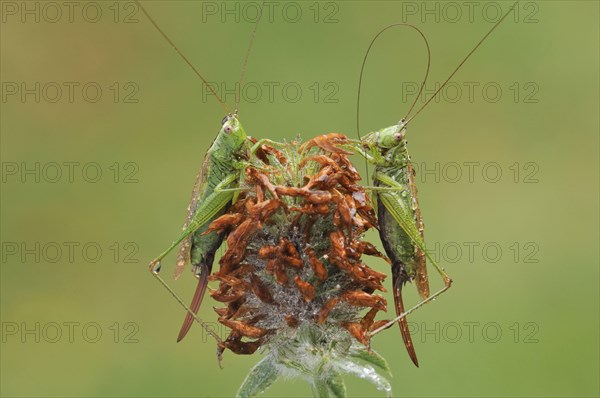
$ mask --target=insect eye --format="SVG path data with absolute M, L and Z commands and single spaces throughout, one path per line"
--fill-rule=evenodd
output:
M 230 125 L 226 125 L 228 126 L 225 126 L 224 131 L 227 133 L 231 133 L 232 129 Z
M 401 141 L 402 137 L 402 133 L 397 133 L 393 135 L 395 136 L 394 137 L 396 141 Z

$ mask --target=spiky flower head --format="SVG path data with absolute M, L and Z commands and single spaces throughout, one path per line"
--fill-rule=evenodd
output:
M 208 231 L 227 232 L 227 249 L 220 261 L 220 270 L 209 277 L 220 284 L 211 294 L 212 298 L 226 305 L 216 309 L 220 323 L 231 329 L 229 336 L 218 345 L 219 359 L 226 349 L 238 354 L 252 354 L 262 347 L 265 357 L 252 369 L 238 394 L 242 396 L 251 396 L 263 391 L 280 376 L 302 377 L 310 383 L 316 396 L 345 396 L 342 374 L 351 374 L 370 380 L 389 395 L 392 389 L 386 379 L 375 371 L 374 365 L 387 370 L 386 362 L 369 347 L 370 339 L 369 332 L 387 322 L 374 320 L 379 311 L 387 311 L 387 302 L 378 292 L 385 291 L 382 283 L 386 275 L 372 269 L 363 262 L 363 255 L 377 256 L 387 260 L 374 246 L 364 240 L 364 233 L 377 224 L 368 194 L 358 183 L 361 178 L 347 157 L 349 153 L 337 146 L 346 142 L 345 136 L 337 133 L 315 138 L 302 145 L 295 141 L 278 147 L 262 145 L 252 157 L 243 177 L 243 192 L 229 212 L 213 222 Z

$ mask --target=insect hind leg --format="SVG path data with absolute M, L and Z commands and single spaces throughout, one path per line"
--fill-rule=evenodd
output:
M 435 299 L 450 288 L 452 283 L 452 281 L 449 277 L 444 279 L 445 286 L 427 298 L 421 301 L 411 308 L 396 317 L 377 329 L 369 333 L 369 336 L 373 336 L 390 327 L 400 320 L 405 318 L 408 315 L 415 311 L 422 306 Z
M 214 192 L 207 197 L 200 205 L 196 211 L 194 217 L 187 227 L 171 245 L 156 258 L 150 262 L 149 267 L 150 272 L 155 275 L 160 271 L 161 266 L 160 261 L 184 240 L 188 236 L 207 223 L 233 198 L 233 193 L 221 189 L 238 180 L 239 174 L 232 174 L 227 176 L 214 188 Z
M 388 210 L 410 238 L 414 244 L 420 248 L 433 266 L 443 279 L 444 287 L 428 297 L 424 299 L 411 308 L 376 330 L 369 334 L 372 336 L 391 326 L 396 322 L 404 318 L 409 314 L 413 312 L 425 304 L 433 300 L 451 287 L 452 280 L 446 272 L 431 255 L 425 246 L 425 244 L 414 225 L 414 221 L 403 212 L 401 206 L 393 206 L 389 197 L 392 194 L 382 194 L 382 199 L 384 199 L 384 204 Z M 388 187 L 400 190 L 404 189 L 403 185 L 394 180 L 390 177 L 382 173 L 375 173 L 375 179 L 380 181 Z
M 220 337 L 205 323 L 191 310 L 179 296 L 164 280 L 158 273 L 152 273 L 155 277 L 169 292 L 194 320 L 211 336 L 219 343 L 223 342 Z

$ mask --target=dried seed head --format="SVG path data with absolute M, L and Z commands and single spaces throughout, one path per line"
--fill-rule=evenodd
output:
M 251 354 L 261 345 L 269 346 L 271 353 L 298 341 L 300 330 L 319 330 L 331 340 L 348 342 L 344 347 L 349 347 L 353 338 L 365 345 L 369 344 L 368 332 L 377 323 L 374 319 L 379 310 L 387 311 L 386 301 L 373 291 L 384 291 L 382 283 L 386 275 L 371 269 L 360 260 L 363 254 L 383 257 L 374 246 L 362 240 L 364 233 L 377 222 L 367 194 L 357 183 L 360 177 L 347 157 L 347 152 L 336 146 L 347 142 L 345 136 L 336 133 L 315 138 L 302 146 L 292 143 L 279 150 L 263 145 L 246 169 L 245 190 L 231 210 L 213 222 L 208 229 L 227 233 L 227 249 L 220 261 L 220 270 L 210 278 L 220 283 L 218 289 L 210 292 L 213 298 L 226 304 L 225 308 L 216 309 L 221 323 L 232 330 L 230 336 L 219 345 L 219 356 L 226 348 L 237 354 Z M 363 309 L 370 309 L 366 315 L 361 316 Z

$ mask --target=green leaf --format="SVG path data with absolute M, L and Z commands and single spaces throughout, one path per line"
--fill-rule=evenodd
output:
M 285 359 L 281 358 L 279 361 L 281 364 L 292 370 L 294 370 L 300 373 L 301 374 L 311 376 L 312 372 L 301 364 L 301 363 L 287 359 Z
M 348 354 L 351 356 L 360 359 L 384 370 L 387 374 L 391 376 L 391 371 L 387 362 L 380 354 L 373 350 L 370 351 L 365 348 L 361 347 L 353 347 Z
M 331 392 L 333 397 L 338 398 L 346 398 L 346 389 L 342 375 L 338 372 L 331 372 L 327 380 L 327 384 Z
M 340 370 L 353 375 L 360 378 L 368 381 L 375 385 L 377 389 L 385 392 L 388 397 L 392 397 L 392 389 L 390 384 L 388 380 L 384 377 L 380 375 L 376 372 L 374 368 L 368 365 L 359 365 L 355 363 L 348 361 L 339 361 L 337 365 Z
M 249 372 L 237 393 L 237 397 L 242 398 L 247 398 L 255 396 L 263 392 L 271 386 L 278 378 L 280 374 L 271 356 L 267 356 L 254 366 Z
M 326 381 L 320 378 L 315 378 L 311 384 L 312 389 L 313 397 L 325 398 L 329 398 L 329 390 L 328 385 Z

